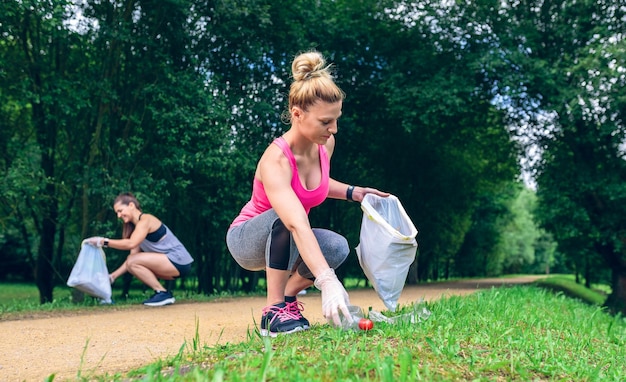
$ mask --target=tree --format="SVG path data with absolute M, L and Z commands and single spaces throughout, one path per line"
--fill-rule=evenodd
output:
M 9 237 L 35 253 L 52 253 L 37 248 L 43 235 L 42 214 L 46 215 L 50 232 L 41 243 L 56 250 L 53 258 L 40 257 L 59 281 L 64 278 L 83 238 L 94 234 L 114 236 L 121 230 L 109 205 L 119 191 L 135 191 L 146 210 L 160 216 L 180 237 L 196 257 L 197 291 L 204 293 L 255 288 L 256 278 L 236 265 L 225 248 L 224 234 L 248 196 L 256 162 L 269 142 L 287 129 L 280 119 L 290 78 L 290 62 L 298 52 L 312 48 L 320 49 L 336 67 L 337 81 L 347 94 L 333 158 L 332 176 L 350 183 L 378 187 L 397 195 L 419 230 L 420 257 L 409 276 L 411 282 L 454 276 L 479 253 L 465 250 L 463 260 L 456 255 L 474 241 L 492 248 L 492 235 L 504 224 L 497 213 L 504 205 L 508 190 L 518 177 L 517 148 L 507 129 L 507 110 L 495 102 L 494 71 L 502 58 L 497 36 L 489 32 L 492 12 L 488 5 L 431 1 L 412 4 L 376 0 L 321 1 L 317 7 L 305 1 L 234 0 L 217 2 L 178 0 L 157 3 L 146 0 L 67 2 L 50 0 L 45 2 L 2 2 L 0 20 L 3 68 L 1 94 L 9 132 L 0 134 L 0 143 L 21 160 L 4 154 L 2 190 L 14 190 L 0 196 L 3 211 L 8 211 Z M 352 248 L 357 245 L 361 212 L 356 203 L 327 202 L 311 216 L 315 224 L 333 228 L 348 237 Z M 495 273 L 500 258 L 490 252 L 484 270 Z M 339 273 L 360 275 L 354 256 Z M 111 251 L 108 258 L 114 267 L 125 254 Z M 33 203 L 31 196 L 46 196 Z
M 63 24 L 65 12 L 71 2 L 59 1 L 3 2 L 2 10 L 5 41 L 3 48 L 8 53 L 3 85 L 5 99 L 18 101 L 11 104 L 17 106 L 16 114 L 23 115 L 26 122 L 23 126 L 12 124 L 10 133 L 22 143 L 15 146 L 18 155 L 29 159 L 14 161 L 14 165 L 25 164 L 33 167 L 34 181 L 27 187 L 20 187 L 8 196 L 6 200 L 32 195 L 26 203 L 18 202 L 10 213 L 24 226 L 21 236 L 26 247 L 36 246 L 35 273 L 42 303 L 52 301 L 53 277 L 59 273 L 56 265 L 62 251 L 66 225 L 76 193 L 72 183 L 64 181 L 75 171 L 72 146 L 74 119 L 86 105 L 85 94 L 81 92 L 81 78 L 79 73 L 85 62 L 77 57 L 80 51 L 77 39 Z M 39 156 L 35 163 L 27 154 L 34 154 Z M 31 128 L 32 135 L 25 135 L 24 127 Z M 37 238 L 32 243 L 27 237 Z M 18 137 L 30 137 L 23 141 Z M 67 163 L 62 168 L 59 163 Z M 16 178 L 23 185 L 27 184 Z
M 502 274 L 503 263 L 510 254 L 505 248 L 506 232 L 506 227 L 510 226 L 515 217 L 515 210 L 511 207 L 519 193 L 520 186 L 514 182 L 504 187 L 500 193 L 482 195 L 472 217 L 472 224 L 458 253 L 455 260 L 455 274 L 462 277 L 492 276 Z
M 24 113 L 31 135 L 21 133 L 18 124 L 11 124 L 12 137 L 27 136 L 19 154 L 34 153 L 40 156 L 32 174 L 40 174 L 31 188 L 21 187 L 3 197 L 10 205 L 12 197 L 23 198 L 26 192 L 38 195 L 12 209 L 16 219 L 22 218 L 25 230 L 31 227 L 37 232 L 21 235 L 22 239 L 37 237 L 37 279 L 42 303 L 51 301 L 55 277 L 63 279 L 63 253 L 76 254 L 81 239 L 91 234 L 114 235 L 116 230 L 110 204 L 117 193 L 130 190 L 136 192 L 144 203 L 173 227 L 188 225 L 196 228 L 190 214 L 178 214 L 182 210 L 192 210 L 183 190 L 192 184 L 200 191 L 203 181 L 219 184 L 222 155 L 229 125 L 216 122 L 226 119 L 226 107 L 213 97 L 209 79 L 197 64 L 198 52 L 194 52 L 192 36 L 200 20 L 190 17 L 190 2 L 171 2 L 154 7 L 150 1 L 88 2 L 79 5 L 64 1 L 28 2 L 3 2 L 2 23 L 7 42 L 2 47 L 11 61 L 3 80 L 4 98 L 19 100 L 16 115 Z M 186 233 L 195 238 L 194 231 L 181 229 L 181 239 L 190 243 Z M 23 174 L 18 180 L 20 185 L 27 185 Z M 74 244 L 65 245 L 66 233 Z
M 518 194 L 511 207 L 513 218 L 503 231 L 504 236 L 501 250 L 505 254 L 503 265 L 505 273 L 520 273 L 524 268 L 531 264 L 535 263 L 536 259 L 535 251 L 536 247 L 536 243 L 539 237 L 539 231 L 535 223 L 533 216 L 537 198 L 533 191 L 523 187 Z
M 625 163 L 621 146 L 624 141 L 624 92 L 626 79 L 623 65 L 626 49 L 624 37 L 624 8 L 611 1 L 530 1 L 513 4 L 492 16 L 495 33 L 499 36 L 503 59 L 499 75 L 493 72 L 512 105 L 511 110 L 522 111 L 511 115 L 524 118 L 517 123 L 531 136 L 538 137 L 534 142 L 542 149 L 542 157 L 536 168 L 541 221 L 559 243 L 559 251 L 566 252 L 573 262 L 585 268 L 583 272 L 588 280 L 598 263 L 597 255 L 612 272 L 612 292 L 605 304 L 613 311 L 626 312 L 626 253 L 624 245 L 624 229 Z
M 498 110 L 492 102 L 493 95 L 483 67 L 491 52 L 492 42 L 476 24 L 480 25 L 479 14 L 466 3 L 445 4 L 438 2 L 423 2 L 407 8 L 404 12 L 393 15 L 398 21 L 391 34 L 393 43 L 385 38 L 383 50 L 388 63 L 381 77 L 383 93 L 387 95 L 383 107 L 378 107 L 382 112 L 374 122 L 381 140 L 380 147 L 403 155 L 394 155 L 385 172 L 389 184 L 402 191 L 408 208 L 417 218 L 417 226 L 420 231 L 420 249 L 417 279 L 422 280 L 449 277 L 454 267 L 455 257 L 465 240 L 481 197 L 498 193 L 517 177 L 516 148 L 505 126 L 505 114 Z M 383 156 L 381 151 L 374 159 Z

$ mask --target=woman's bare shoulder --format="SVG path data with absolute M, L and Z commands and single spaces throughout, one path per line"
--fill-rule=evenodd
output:
M 280 147 L 274 144 L 270 144 L 267 148 L 259 160 L 256 173 L 257 178 L 262 181 L 262 177 L 264 173 L 272 175 L 274 177 L 283 174 L 290 177 L 291 171 L 290 163 L 288 159 L 284 154 Z
M 159 228 L 162 223 L 160 219 L 154 215 L 152 214 L 146 213 L 141 214 L 141 218 L 138 223 L 137 226 L 141 225 L 145 225 L 148 229 L 149 232 L 152 232 Z

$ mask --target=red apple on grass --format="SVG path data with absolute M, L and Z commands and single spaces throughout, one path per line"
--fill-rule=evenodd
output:
M 358 325 L 361 330 L 369 331 L 369 330 L 373 329 L 374 323 L 370 319 L 366 318 L 363 318 L 359 321 Z

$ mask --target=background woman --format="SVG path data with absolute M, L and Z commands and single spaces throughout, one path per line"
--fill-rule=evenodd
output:
M 355 187 L 330 178 L 330 160 L 335 147 L 335 139 L 345 94 L 335 83 L 322 55 L 314 51 L 297 55 L 292 64 L 293 81 L 290 88 L 288 112 L 285 116 L 291 125 L 287 132 L 270 144 L 258 162 L 253 181 L 252 197 L 229 227 L 226 239 L 229 250 L 239 265 L 248 270 L 266 270 L 267 284 L 267 305 L 263 310 L 261 322 L 261 334 L 274 336 L 280 333 L 291 333 L 309 328 L 309 322 L 301 315 L 302 305 L 295 299 L 298 292 L 314 284 L 321 291 L 323 315 L 336 325 L 340 324 L 339 311 L 348 317 L 349 296 L 333 271 L 344 262 L 350 251 L 347 241 L 343 236 L 329 230 L 311 227 L 308 217 L 309 211 L 327 198 L 361 201 L 366 193 L 374 193 L 381 196 L 389 195 L 372 188 Z
M 89 244 L 100 247 L 108 247 L 120 250 L 129 250 L 130 252 L 124 263 L 110 275 L 111 284 L 123 274 L 128 272 L 136 277 L 155 292 L 153 296 L 142 303 L 151 307 L 172 304 L 176 301 L 171 292 L 162 286 L 159 279 L 170 280 L 185 276 L 190 273 L 193 259 L 184 246 L 165 224 L 153 215 L 143 213 L 136 197 L 130 193 L 124 193 L 117 196 L 113 206 L 118 218 L 124 222 L 122 239 L 111 239 L 100 237 L 93 237 L 86 239 Z

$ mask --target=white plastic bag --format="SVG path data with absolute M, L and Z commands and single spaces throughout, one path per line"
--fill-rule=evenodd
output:
M 361 266 L 366 276 L 387 308 L 391 311 L 395 311 L 397 307 L 397 302 L 403 289 L 410 266 L 415 259 L 417 248 L 416 236 L 418 231 L 413 224 L 396 196 L 380 197 L 373 194 L 366 194 L 361 204 L 363 216 L 360 234 L 360 242 L 356 249 L 357 255 Z
M 102 303 L 111 303 L 112 290 L 109 277 L 109 273 L 106 264 L 106 258 L 103 249 L 92 246 L 83 241 L 81 247 L 80 253 L 67 281 L 67 285 L 75 288 L 91 296 L 100 298 Z

